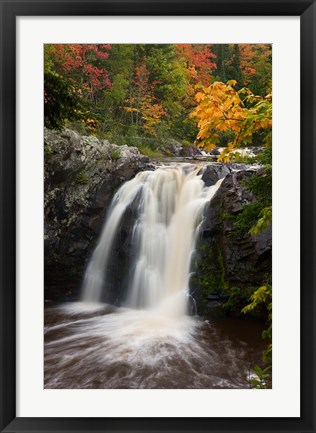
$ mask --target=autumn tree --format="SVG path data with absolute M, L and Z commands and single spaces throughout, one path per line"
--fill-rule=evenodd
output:
M 111 85 L 108 72 L 105 66 L 105 61 L 109 56 L 109 52 L 112 47 L 108 44 L 56 44 L 51 47 L 51 56 L 57 73 L 62 74 L 73 82 L 80 93 L 95 104 L 98 102 L 98 97 L 104 89 L 109 88 Z
M 45 92 L 45 125 L 52 127 L 62 127 L 65 120 L 72 120 L 80 118 L 85 118 L 92 121 L 95 116 L 95 112 L 94 108 L 98 105 L 103 95 L 103 91 L 111 86 L 108 72 L 105 66 L 105 62 L 109 55 L 110 45 L 106 44 L 48 44 L 44 46 Z
M 212 78 L 212 72 L 216 66 L 214 60 L 216 56 L 211 50 L 211 46 L 208 44 L 176 44 L 176 51 L 179 59 L 184 63 L 189 83 L 194 85 L 200 83 L 205 86 L 210 85 Z
M 150 82 L 149 77 L 150 73 L 144 63 L 135 69 L 135 76 L 133 81 L 134 87 L 133 91 L 127 101 L 129 103 L 124 107 L 125 111 L 131 114 L 131 123 L 135 125 L 137 129 L 141 124 L 145 132 L 151 135 L 156 135 L 155 126 L 161 122 L 161 118 L 166 115 L 166 113 L 162 106 L 154 95 L 154 83 Z
M 227 161 L 230 159 L 233 151 L 242 145 L 247 145 L 252 144 L 253 135 L 257 132 L 264 131 L 265 135 L 264 141 L 267 146 L 271 146 L 272 120 L 272 100 L 271 93 L 265 97 L 255 96 L 248 88 L 243 88 L 237 91 L 235 88 L 236 81 L 232 80 L 225 84 L 221 82 L 215 82 L 208 87 L 201 87 L 195 97 L 198 103 L 191 115 L 197 122 L 199 130 L 197 137 L 197 144 L 208 151 L 219 143 L 219 132 L 225 132 L 230 133 L 231 139 L 228 144 L 226 149 L 221 153 L 221 159 Z

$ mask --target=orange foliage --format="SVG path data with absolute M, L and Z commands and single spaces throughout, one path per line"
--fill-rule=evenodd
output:
M 202 87 L 195 95 L 198 104 L 190 116 L 196 119 L 199 130 L 197 137 L 197 142 L 199 146 L 209 150 L 218 144 L 219 138 L 218 132 L 229 132 L 233 134 L 233 140 L 228 143 L 227 150 L 222 154 L 223 160 L 228 160 L 230 152 L 242 144 L 247 144 L 251 143 L 253 133 L 262 129 L 272 130 L 272 111 L 271 94 L 263 98 L 253 95 L 249 89 L 245 88 L 237 91 L 234 88 L 236 81 L 232 79 L 225 84 L 221 82 L 215 82 L 208 87 Z

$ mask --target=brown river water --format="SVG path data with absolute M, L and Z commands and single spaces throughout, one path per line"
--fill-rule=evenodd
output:
M 266 343 L 261 337 L 263 324 L 255 321 L 228 318 L 204 320 L 202 318 L 185 316 L 180 319 L 162 317 L 157 312 L 148 310 L 134 310 L 111 307 L 105 304 L 91 305 L 80 303 L 66 303 L 45 307 L 45 388 L 74 389 L 108 389 L 112 388 L 127 389 L 168 389 L 173 388 L 184 389 L 205 388 L 250 388 L 250 370 L 255 364 L 260 362 Z

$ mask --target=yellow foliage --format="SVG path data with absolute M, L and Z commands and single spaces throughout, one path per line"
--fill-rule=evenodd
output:
M 123 106 L 123 109 L 127 112 L 135 112 L 139 111 L 138 109 L 133 107 Z
M 254 95 L 249 89 L 245 88 L 238 91 L 234 89 L 237 81 L 231 80 L 225 84 L 221 82 L 215 82 L 208 87 L 203 87 L 199 86 L 199 91 L 196 93 L 195 98 L 198 104 L 191 114 L 192 118 L 196 119 L 199 130 L 196 142 L 199 146 L 207 150 L 215 147 L 218 141 L 218 132 L 228 132 L 233 133 L 234 138 L 225 151 L 221 156 L 222 161 L 228 161 L 233 150 L 239 146 L 250 142 L 254 132 L 264 129 L 268 130 L 272 128 L 272 95 L 270 94 L 264 98 Z
M 195 98 L 198 102 L 204 99 L 205 98 L 205 94 L 201 92 L 197 92 L 199 93 L 196 93 Z

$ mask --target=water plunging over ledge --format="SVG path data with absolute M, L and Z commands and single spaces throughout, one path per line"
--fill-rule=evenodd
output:
M 162 167 L 152 171 L 141 172 L 133 179 L 122 186 L 115 195 L 108 213 L 99 242 L 90 260 L 85 274 L 82 295 L 82 301 L 87 302 L 97 302 L 101 300 L 102 290 L 106 290 L 107 282 L 107 267 L 115 242 L 119 242 L 117 235 L 123 215 L 132 202 L 137 200 L 137 215 L 132 228 L 132 249 L 131 256 L 135 258 L 131 265 L 131 276 L 127 291 L 125 306 L 132 308 L 158 309 L 164 314 L 175 317 L 185 315 L 187 299 L 189 292 L 190 264 L 204 207 L 208 204 L 218 189 L 222 181 L 218 181 L 214 186 L 206 187 L 201 178 L 203 173 L 201 166 L 186 164 L 181 164 L 171 167 Z

